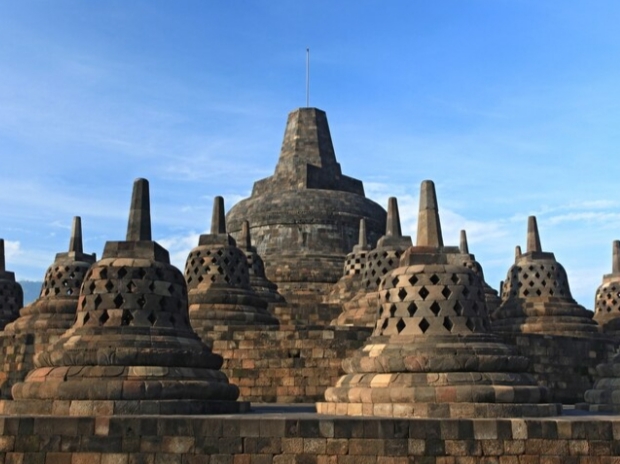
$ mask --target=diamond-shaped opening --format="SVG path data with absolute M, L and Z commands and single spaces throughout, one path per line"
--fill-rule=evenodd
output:
M 404 319 L 399 319 L 399 320 L 396 325 L 396 326 L 398 333 L 401 333 L 404 329 L 406 327 L 406 323 L 402 320 Z
M 408 279 L 410 284 L 413 286 L 418 282 L 418 280 L 417 276 L 413 275 Z
M 433 274 L 430 278 L 429 280 L 431 281 L 433 285 L 437 285 L 437 284 L 440 280 L 440 278 L 435 274 Z
M 54 294 L 57 295 L 60 293 L 60 289 L 57 287 L 55 287 L 54 290 Z
M 553 264 L 551 267 L 552 272 L 553 271 L 555 271 L 555 267 Z
M 141 297 L 137 299 L 137 304 L 143 309 L 146 304 L 146 298 L 145 300 L 144 296 L 139 296 Z
M 555 293 L 553 288 L 551 288 L 549 289 L 549 293 L 552 297 L 554 294 Z
M 535 275 L 536 278 L 540 278 L 540 276 L 539 272 L 536 272 Z
M 390 316 L 393 317 L 395 316 L 395 313 L 397 309 L 396 305 L 392 304 L 390 307 L 389 312 L 390 312 Z
M 386 293 L 385 291 L 385 297 L 384 297 L 386 302 L 389 302 L 391 298 L 391 294 L 388 290 Z
M 407 310 L 407 311 L 410 317 L 413 317 L 416 312 L 418 308 L 416 304 L 412 302 L 408 305 Z
M 175 289 L 173 285 L 171 283 L 168 288 L 168 292 L 172 295 L 175 291 Z
M 71 295 L 73 294 L 73 290 L 70 288 L 69 287 L 66 291 L 66 295 L 70 296 Z
M 562 289 L 560 289 L 560 296 L 564 296 L 565 294 L 564 290 Z
M 443 326 L 449 331 L 451 331 L 454 325 L 449 317 L 444 317 L 444 319 Z
M 529 281 L 528 284 L 531 288 L 532 287 L 534 286 L 534 282 L 533 281 Z
M 98 294 L 94 299 L 93 301 L 95 309 L 97 309 L 100 304 L 101 304 L 102 300 L 102 299 L 101 295 Z
M 526 296 L 526 298 L 529 294 L 530 293 L 529 290 L 527 290 L 527 289 L 523 291 L 524 296 Z
M 104 310 L 98 319 L 100 324 L 100 325 L 104 325 L 107 321 L 109 318 L 109 316 L 106 310 Z
M 142 279 L 146 276 L 146 272 L 143 268 L 139 268 L 137 274 L 140 279 Z
M 449 286 L 445 286 L 441 292 L 443 296 L 447 299 L 449 298 L 452 293 L 452 291 L 447 287 Z
M 428 329 L 430 327 L 430 323 L 424 318 L 422 318 L 422 319 L 418 325 L 422 332 L 423 333 L 425 333 Z
M 90 293 L 93 293 L 96 288 L 96 285 L 94 281 L 91 281 L 91 283 L 88 288 L 90 291 Z
M 152 326 L 156 321 L 156 317 L 154 312 L 151 312 L 147 318 L 147 319 L 151 324 Z
M 122 279 L 123 278 L 127 275 L 127 270 L 123 265 L 117 272 L 118 278 Z
M 478 303 L 474 301 L 472 304 L 472 309 L 475 314 L 478 314 L 479 308 Z
M 470 293 L 470 292 L 467 286 L 465 286 L 464 288 L 463 286 L 462 294 L 463 296 L 468 297 Z
M 387 264 L 391 267 L 393 266 L 394 262 L 391 258 L 389 260 L 388 258 Z
M 459 301 L 456 301 L 453 307 L 454 310 L 457 315 L 460 316 L 462 315 L 464 309 L 462 305 Z
M 68 281 L 66 280 L 64 280 L 61 282 L 62 286 L 67 287 L 68 285 Z
M 371 270 L 371 275 L 373 278 L 376 274 L 376 272 L 374 268 Z
M 124 326 L 129 326 L 131 322 L 134 318 L 130 311 L 128 310 L 123 310 L 122 316 L 121 319 L 121 325 Z
M 407 296 L 407 292 L 404 288 L 400 288 L 398 292 L 398 299 L 399 297 L 400 301 L 404 301 L 404 300 Z
M 87 311 L 84 315 L 83 320 L 82 318 L 82 323 L 83 325 L 87 323 L 87 322 L 90 318 L 90 315 Z
M 391 282 L 393 287 L 396 287 L 399 281 L 398 277 L 394 277 Z
M 419 296 L 424 300 L 428 296 L 430 292 L 424 287 L 422 287 L 418 292 Z
M 376 267 L 379 267 L 383 264 L 382 261 L 380 261 L 380 260 L 376 262 Z
M 542 280 L 541 283 L 542 286 L 545 287 L 546 287 L 547 282 L 544 280 Z
M 432 311 L 435 316 L 439 316 L 438 315 L 441 309 L 440 305 L 436 302 L 432 302 L 434 303 L 430 306 L 431 313 Z
M 229 263 L 230 265 L 230 259 L 229 261 L 228 257 L 225 257 L 223 260 L 224 264 L 228 265 Z
M 114 288 L 114 284 L 109 280 L 108 280 L 105 285 L 106 290 L 109 292 Z
M 388 325 L 389 321 L 389 319 L 387 318 L 385 319 L 384 320 L 382 325 L 382 329 L 386 329 Z
M 524 279 L 526 279 L 530 276 L 526 273 L 524 273 L 523 276 Z
M 540 289 L 537 289 L 535 293 L 539 296 L 541 296 L 542 292 Z
M 130 281 L 126 286 L 127 292 L 129 293 L 133 293 L 133 291 L 137 288 L 136 284 L 132 281 Z
M 470 331 L 474 331 L 475 327 L 475 324 L 473 320 L 469 318 L 467 318 L 465 325 Z
M 114 299 L 113 301 L 115 305 L 116 308 L 120 308 L 124 302 L 124 300 L 121 294 L 117 294 Z
M 216 278 L 216 275 L 211 275 L 210 278 L 211 282 L 215 282 Z
M 100 279 L 107 279 L 107 270 L 106 268 L 102 268 L 99 273 Z
M 459 279 L 457 275 L 456 274 L 452 274 L 451 278 L 450 280 L 455 284 L 457 284 L 459 281 Z

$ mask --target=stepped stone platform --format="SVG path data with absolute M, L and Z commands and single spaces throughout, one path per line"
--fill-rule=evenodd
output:
M 96 416 L 82 417 L 0 416 L 0 462 L 34 464 L 334 464 L 616 464 L 620 458 L 620 418 L 616 416 L 574 414 L 549 418 L 465 419 L 404 419 L 315 415 L 312 407 L 268 405 L 254 405 L 251 413 L 234 415 L 178 416 Z
M 249 221 L 254 245 L 264 261 L 266 277 L 277 285 L 280 293 L 288 300 L 290 295 L 301 295 L 310 303 L 320 302 L 341 276 L 345 256 L 356 244 L 360 218 L 366 219 L 369 241 L 374 244 L 385 228 L 385 210 L 365 196 L 362 182 L 342 174 L 340 165 L 337 161 L 325 112 L 315 108 L 299 108 L 289 114 L 279 159 L 273 176 L 255 182 L 251 196 L 237 203 L 227 214 L 228 231 L 238 240 L 244 220 Z
M 565 270 L 552 253 L 542 251 L 536 218 L 532 216 L 528 219 L 527 250 L 523 255 L 518 247 L 514 265 L 510 268 L 502 290 L 502 303 L 492 315 L 492 327 L 506 342 L 517 346 L 520 354 L 530 359 L 529 372 L 536 377 L 540 385 L 548 387 L 554 401 L 570 404 L 581 402 L 585 391 L 591 388 L 596 376 L 596 366 L 609 360 L 616 350 L 617 340 L 601 334 L 599 327 L 592 318 L 593 314 L 575 302 L 571 295 L 568 279 Z
M 561 405 L 547 402 L 548 389 L 537 385 L 535 379 L 525 372 L 528 360 L 489 331 L 490 326 L 481 278 L 466 266 L 453 264 L 460 251 L 457 247 L 444 247 L 434 186 L 431 181 L 424 181 L 421 187 L 417 245 L 407 249 L 401 258 L 399 266 L 384 277 L 380 285 L 381 306 L 374 331 L 363 348 L 342 363 L 346 374 L 332 387 L 326 390 L 324 402 L 317 403 L 317 412 L 325 414 L 402 417 L 440 417 L 449 418 L 547 416 L 560 414 Z
M 11 398 L 11 389 L 14 384 L 24 380 L 26 374 L 34 368 L 34 357 L 58 341 L 61 335 L 74 324 L 80 289 L 85 275 L 96 259 L 95 254 L 83 253 L 81 218 L 76 216 L 73 220 L 68 252 L 57 253 L 54 261 L 46 271 L 39 298 L 29 305 L 21 309 L 18 318 L 6 326 L 0 334 L 0 364 L 2 368 L 0 375 L 0 398 Z
M 148 182 L 139 178 L 134 184 L 126 241 L 106 242 L 102 258 L 87 271 L 82 285 L 74 324 L 52 347 L 34 357 L 35 368 L 25 379 L 12 387 L 13 400 L 0 400 L 0 408 L 5 414 L 82 415 L 196 414 L 241 412 L 250 408 L 248 403 L 236 401 L 239 391 L 220 370 L 222 358 L 209 350 L 190 328 L 187 304 L 187 289 L 182 273 L 170 264 L 168 252 L 151 239 L 150 205 Z

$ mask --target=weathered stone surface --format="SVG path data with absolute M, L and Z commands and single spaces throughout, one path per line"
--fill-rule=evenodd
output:
M 39 298 L 29 305 L 21 309 L 19 317 L 5 327 L 4 332 L 0 333 L 1 357 L 3 368 L 0 374 L 0 396 L 9 399 L 12 385 L 23 380 L 28 372 L 34 368 L 33 359 L 35 354 L 46 350 L 50 344 L 55 343 L 64 332 L 72 326 L 75 319 L 80 289 L 85 275 L 96 259 L 95 254 L 87 254 L 83 253 L 81 218 L 74 217 L 68 252 L 57 253 L 54 261 L 47 270 Z
M 616 335 L 620 335 L 620 241 L 613 241 L 612 252 L 612 273 L 604 275 L 602 284 L 597 288 L 595 299 L 595 312 L 593 319 L 601 326 L 603 331 L 610 334 Z
M 270 314 L 267 308 L 267 301 L 250 287 L 250 274 L 247 257 L 236 245 L 235 240 L 226 233 L 223 198 L 215 197 L 214 210 L 210 234 L 201 234 L 198 246 L 191 250 L 187 259 L 185 269 L 185 277 L 189 292 L 189 315 L 192 326 L 203 340 L 209 339 L 207 332 L 217 325 L 241 326 L 254 325 L 278 325 L 277 319 Z
M 23 291 L 20 284 L 16 282 L 14 273 L 6 270 L 5 261 L 5 252 L 4 239 L 0 239 L 0 331 L 7 325 L 18 317 L 19 311 L 23 304 Z
M 224 412 L 236 412 L 247 409 L 247 404 L 235 402 L 239 391 L 220 370 L 223 358 L 212 353 L 190 328 L 187 307 L 187 288 L 181 272 L 169 263 L 168 252 L 158 244 L 150 240 L 150 215 L 148 181 L 139 178 L 134 185 L 127 240 L 123 242 L 107 242 L 101 259 L 86 272 L 80 294 L 75 323 L 49 350 L 35 356 L 35 368 L 23 382 L 14 385 L 12 391 L 15 401 L 3 403 L 4 413 L 17 414 L 27 411 L 45 414 L 94 415 L 155 413 L 160 414 Z
M 301 295 L 308 302 L 319 302 L 341 276 L 344 257 L 354 247 L 358 232 L 359 218 L 366 218 L 369 242 L 374 243 L 385 228 L 385 211 L 378 205 L 365 197 L 361 181 L 343 175 L 335 156 L 325 112 L 314 108 L 300 108 L 289 114 L 280 157 L 273 176 L 256 182 L 251 196 L 235 205 L 228 213 L 228 230 L 235 238 L 239 237 L 243 221 L 249 220 L 254 245 L 264 261 L 266 276 L 277 285 L 281 294 L 289 301 L 289 295 Z
M 318 413 L 334 413 L 340 404 L 348 404 L 343 414 L 403 417 L 481 417 L 535 415 L 542 416 L 559 414 L 560 405 L 546 403 L 548 393 L 546 387 L 539 387 L 531 375 L 524 373 L 529 361 L 488 331 L 490 325 L 484 297 L 484 288 L 481 278 L 466 266 L 454 263 L 454 254 L 460 254 L 458 248 L 443 246 L 434 186 L 429 180 L 422 183 L 420 229 L 424 231 L 418 238 L 417 245 L 406 250 L 400 259 L 400 266 L 387 274 L 380 284 L 381 307 L 374 331 L 362 350 L 342 363 L 346 373 L 335 386 L 326 390 L 324 403 L 317 403 Z

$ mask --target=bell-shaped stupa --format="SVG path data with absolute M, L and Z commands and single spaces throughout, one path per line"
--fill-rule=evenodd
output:
M 399 417 L 442 417 L 451 418 L 548 416 L 558 414 L 562 406 L 546 403 L 547 389 L 538 386 L 532 376 L 524 373 L 528 361 L 490 332 L 482 282 L 478 275 L 465 266 L 452 263 L 450 255 L 460 253 L 458 247 L 444 247 L 442 238 L 434 186 L 431 181 L 423 181 L 421 190 L 417 245 L 408 249 L 401 258 L 399 267 L 386 275 L 380 286 L 381 307 L 374 331 L 362 350 L 343 362 L 344 375 L 335 386 L 326 390 L 325 402 L 316 404 L 318 413 Z
M 337 161 L 325 112 L 315 108 L 299 108 L 289 114 L 279 158 L 274 174 L 255 183 L 250 197 L 238 202 L 227 214 L 228 231 L 238 239 L 244 219 L 249 221 L 254 245 L 265 263 L 266 276 L 278 286 L 279 291 L 288 302 L 318 303 L 340 277 L 345 256 L 357 242 L 359 218 L 366 218 L 369 238 L 373 244 L 385 228 L 385 212 L 379 205 L 365 197 L 363 185 L 361 181 L 342 174 L 340 165 Z
M 5 244 L 4 239 L 0 239 L 0 331 L 7 325 L 18 317 L 20 308 L 23 306 L 23 291 L 20 284 L 16 282 L 14 273 L 6 270 L 5 261 Z
M 597 288 L 595 299 L 595 312 L 593 318 L 602 328 L 604 332 L 617 334 L 620 333 L 620 241 L 615 240 L 612 246 L 612 273 L 604 275 L 602 284 Z
M 528 219 L 527 244 L 526 253 L 517 253 L 514 264 L 509 270 L 502 289 L 502 301 L 498 309 L 491 315 L 493 330 L 500 332 L 552 334 L 573 336 L 594 334 L 599 331 L 597 325 L 592 319 L 592 313 L 576 302 L 572 297 L 566 272 L 562 265 L 557 262 L 553 253 L 542 251 L 536 218 L 531 215 Z
M 218 196 L 214 200 L 211 228 L 211 233 L 201 235 L 197 246 L 189 252 L 185 268 L 185 278 L 188 286 L 189 314 L 192 326 L 204 340 L 209 338 L 207 332 L 217 326 L 278 325 L 277 319 L 269 313 L 267 301 L 250 287 L 250 273 L 246 256 L 236 244 L 235 240 L 226 232 L 223 198 Z
M 247 259 L 250 285 L 255 292 L 264 300 L 269 304 L 281 304 L 285 303 L 284 298 L 278 292 L 277 286 L 266 277 L 265 272 L 264 262 L 253 245 L 252 247 L 249 221 L 244 221 L 242 225 L 242 230 L 239 238 L 238 245 L 245 255 Z
M 187 307 L 187 289 L 182 273 L 170 264 L 168 251 L 151 239 L 150 205 L 148 183 L 145 179 L 137 179 L 134 186 L 126 241 L 107 242 L 101 260 L 94 264 L 86 274 L 80 295 L 75 323 L 48 351 L 35 355 L 36 369 L 29 373 L 24 382 L 14 385 L 12 391 L 15 401 L 3 401 L 0 410 L 7 414 L 28 413 L 64 415 L 163 414 L 226 413 L 249 409 L 249 404 L 236 402 L 239 391 L 220 370 L 222 357 L 212 353 L 191 329 Z

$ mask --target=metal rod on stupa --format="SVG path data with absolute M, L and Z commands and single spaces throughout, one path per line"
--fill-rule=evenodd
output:
M 83 252 L 82 225 L 81 227 L 81 217 L 75 216 L 73 219 L 72 228 L 69 246 L 69 252 L 74 252 L 77 254 L 82 254 Z
M 224 200 L 222 196 L 216 196 L 214 199 L 211 224 L 211 234 L 226 234 L 226 227 L 224 207 Z
M 537 225 L 537 221 L 535 216 L 529 216 L 528 219 L 527 242 L 526 252 L 529 253 L 542 251 L 538 229 Z
M 460 233 L 460 242 L 459 247 L 460 253 L 465 254 L 469 254 L 468 244 L 466 232 L 465 230 L 461 230 Z
M 434 183 L 429 180 L 424 180 L 421 185 L 420 199 L 418 219 L 417 242 L 417 246 L 436 247 L 443 247 L 443 240 Z
M 386 225 L 386 236 L 400 237 L 402 235 L 398 205 L 396 197 L 390 197 L 388 200 L 388 207 Z
M 612 272 L 615 274 L 620 273 L 620 241 L 616 240 L 617 241 L 613 241 L 612 249 L 612 260 L 613 258 L 612 267 Z
M 142 178 L 138 178 L 134 182 L 130 210 L 126 241 L 151 241 L 151 226 L 150 207 L 149 184 L 147 180 Z
M 5 272 L 6 269 L 5 264 L 5 244 L 4 239 L 0 239 L 0 272 Z
M 242 249 L 247 250 L 251 249 L 251 238 L 249 221 L 245 220 L 244 220 L 242 224 L 242 227 L 240 235 L 240 239 L 239 243 L 240 243 Z

